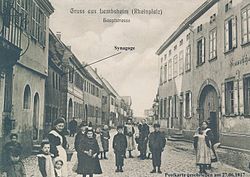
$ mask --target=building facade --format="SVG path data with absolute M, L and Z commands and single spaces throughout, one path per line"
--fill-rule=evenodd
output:
M 157 51 L 159 58 L 160 65 L 159 70 L 160 74 L 159 95 L 159 116 L 162 124 L 168 131 L 170 135 L 176 132 L 181 132 L 185 138 L 191 140 L 196 129 L 200 124 L 204 120 L 208 121 L 217 141 L 222 143 L 223 148 L 232 150 L 231 153 L 237 148 L 237 152 L 245 152 L 250 150 L 247 142 L 250 142 L 250 120 L 248 115 L 249 105 L 249 75 L 250 67 L 248 64 L 250 51 L 249 42 L 250 33 L 249 29 L 250 21 L 250 2 L 246 0 L 208 0 L 203 4 L 186 19 L 182 22 L 178 28 Z M 243 160 L 241 168 L 247 169 L 247 161 Z M 244 156 L 245 159 L 249 159 L 249 156 Z
M 30 153 L 31 148 L 33 143 L 40 140 L 43 134 L 44 112 L 45 84 L 45 80 L 48 74 L 48 62 L 49 20 L 49 16 L 53 13 L 54 9 L 48 0 L 44 0 L 38 1 L 34 0 L 16 1 L 9 1 L 1 0 L 0 2 L 1 18 L 3 22 L 1 25 L 1 47 L 1 68 L 3 68 L 1 76 L 1 105 L 5 105 L 1 109 L 1 135 L 3 142 L 7 140 L 6 137 L 10 132 L 18 133 L 20 142 L 24 145 L 24 153 Z M 7 124 L 11 121 L 11 125 Z
M 62 104 L 63 106 L 62 97 L 62 85 L 61 83 L 64 69 L 63 66 L 63 59 L 65 48 L 65 47 L 54 33 L 50 30 L 49 37 L 49 45 L 48 66 L 48 77 L 46 78 L 45 87 L 45 110 L 44 129 L 47 134 L 51 129 L 53 125 L 54 120 L 62 116 Z

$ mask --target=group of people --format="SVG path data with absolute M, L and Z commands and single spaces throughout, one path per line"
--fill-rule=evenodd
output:
M 150 173 L 162 173 L 161 168 L 161 156 L 166 144 L 165 136 L 160 131 L 160 124 L 154 124 L 154 131 L 150 133 L 149 127 L 144 119 L 138 126 L 139 135 L 135 135 L 135 128 L 130 118 L 124 126 L 121 125 L 117 126 L 117 133 L 113 139 L 112 146 L 115 156 L 115 164 L 116 168 L 115 172 L 123 172 L 124 160 L 126 157 L 126 153 L 128 150 L 129 158 L 133 158 L 132 151 L 135 150 L 135 141 L 138 145 L 138 149 L 140 153 L 139 157 L 142 161 L 147 158 L 152 154 L 152 161 L 153 169 Z M 95 174 L 101 174 L 102 172 L 100 161 L 102 159 L 108 159 L 107 154 L 109 150 L 109 138 L 110 140 L 109 128 L 107 125 L 93 129 L 92 125 L 85 122 L 82 122 L 79 127 L 79 130 L 75 137 L 74 147 L 77 153 L 77 160 L 75 172 L 81 174 L 85 177 L 88 175 L 91 177 Z M 37 156 L 39 169 L 42 177 L 68 177 L 67 155 L 66 151 L 69 147 L 64 133 L 65 127 L 65 121 L 63 118 L 59 118 L 54 121 L 54 126 L 47 136 L 47 139 L 43 140 L 41 144 L 41 151 Z M 215 145 L 216 143 L 212 131 L 208 126 L 208 122 L 204 121 L 194 134 L 194 147 L 196 154 L 196 163 L 200 169 L 200 173 L 207 173 L 206 170 L 211 168 L 211 163 L 217 161 L 218 159 L 215 149 Z M 18 140 L 18 134 L 11 134 L 10 139 L 12 140 L 4 145 L 3 150 L 3 160 L 4 164 L 3 169 L 3 176 L 10 177 L 26 177 L 26 172 L 21 159 L 22 147 Z

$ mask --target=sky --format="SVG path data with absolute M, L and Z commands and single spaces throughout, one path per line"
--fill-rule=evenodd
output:
M 134 47 L 135 49 L 131 51 L 126 51 L 122 50 L 121 54 L 91 66 L 97 68 L 98 74 L 107 79 L 121 96 L 132 96 L 132 107 L 135 116 L 144 116 L 144 110 L 151 108 L 157 92 L 157 88 L 159 84 L 158 57 L 155 53 L 163 43 L 177 28 L 183 20 L 202 4 L 206 0 L 112 0 L 50 0 L 55 10 L 50 19 L 50 27 L 54 33 L 61 32 L 63 42 L 67 45 L 71 46 L 72 51 L 80 61 L 89 63 L 120 52 L 115 50 L 115 46 L 120 47 Z M 106 10 L 110 9 L 117 10 L 127 9 L 130 14 L 100 14 L 99 9 Z M 148 10 L 155 9 L 162 14 L 132 14 L 132 9 Z M 103 18 L 110 19 L 127 19 L 131 22 L 117 22 L 115 23 L 103 22 Z M 80 11 L 85 13 L 71 13 L 72 9 Z M 91 14 L 87 12 L 97 12 Z

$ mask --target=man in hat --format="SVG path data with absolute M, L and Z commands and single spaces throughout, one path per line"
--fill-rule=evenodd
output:
M 113 147 L 115 155 L 115 159 L 117 170 L 116 168 L 116 172 L 123 172 L 123 168 L 122 170 L 124 163 L 124 155 L 126 151 L 127 145 L 127 141 L 126 137 L 123 133 L 123 126 L 117 126 L 117 129 L 118 133 L 114 136 L 113 141 Z
M 124 134 L 126 137 L 127 141 L 127 145 L 128 145 L 127 149 L 129 152 L 129 158 L 133 158 L 132 153 L 132 152 L 135 148 L 135 143 L 134 136 L 135 130 L 133 125 L 132 124 L 132 119 L 128 119 L 127 123 L 124 128 Z
M 149 126 L 147 124 L 146 119 L 144 119 L 142 120 L 142 124 L 139 128 L 138 126 L 139 132 L 139 142 L 140 152 L 140 156 L 141 160 L 144 160 L 146 157 L 146 153 L 148 140 L 148 136 L 150 132 L 149 130 Z
M 162 173 L 160 169 L 161 165 L 161 156 L 163 151 L 166 144 L 166 140 L 164 136 L 160 131 L 160 124 L 156 123 L 158 124 L 154 124 L 154 132 L 150 133 L 149 138 L 149 146 L 150 150 L 152 153 L 153 170 L 149 173 L 156 173 L 156 167 L 158 167 L 158 173 Z
M 76 121 L 74 116 L 73 121 L 72 119 L 69 123 L 69 127 L 70 135 L 69 134 L 70 138 L 72 136 L 73 138 L 77 130 L 77 121 Z

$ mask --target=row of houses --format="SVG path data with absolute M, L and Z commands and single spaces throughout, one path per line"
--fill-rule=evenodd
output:
M 18 1 L 0 0 L 0 144 L 4 145 L 7 140 L 8 142 L 9 134 L 13 132 L 17 133 L 26 153 L 30 152 L 33 145 L 39 143 L 53 125 L 53 121 L 59 117 L 64 117 L 67 123 L 74 118 L 80 121 L 92 122 L 93 125 L 99 125 L 106 124 L 112 126 L 119 123 L 123 123 L 127 118 L 132 116 L 131 103 L 132 105 L 131 96 L 123 97 L 119 95 L 107 80 L 99 75 L 96 70 L 86 63 L 82 63 L 74 54 L 71 50 L 70 46 L 66 46 L 61 40 L 61 33 L 55 34 L 49 29 L 49 17 L 54 12 L 54 8 L 48 0 L 26 0 Z
M 250 138 L 250 121 L 249 117 L 250 113 L 250 67 L 249 63 L 250 59 L 250 4 L 249 0 L 207 0 L 181 23 L 174 33 L 160 46 L 156 53 L 158 56 L 160 74 L 158 92 L 153 106 L 155 111 L 155 117 L 159 119 L 162 125 L 169 135 L 180 134 L 186 140 L 192 140 L 193 134 L 202 121 L 208 121 L 217 141 L 222 143 L 222 147 L 228 150 L 228 154 L 232 156 L 231 164 L 249 171 L 250 150 L 249 146 Z

